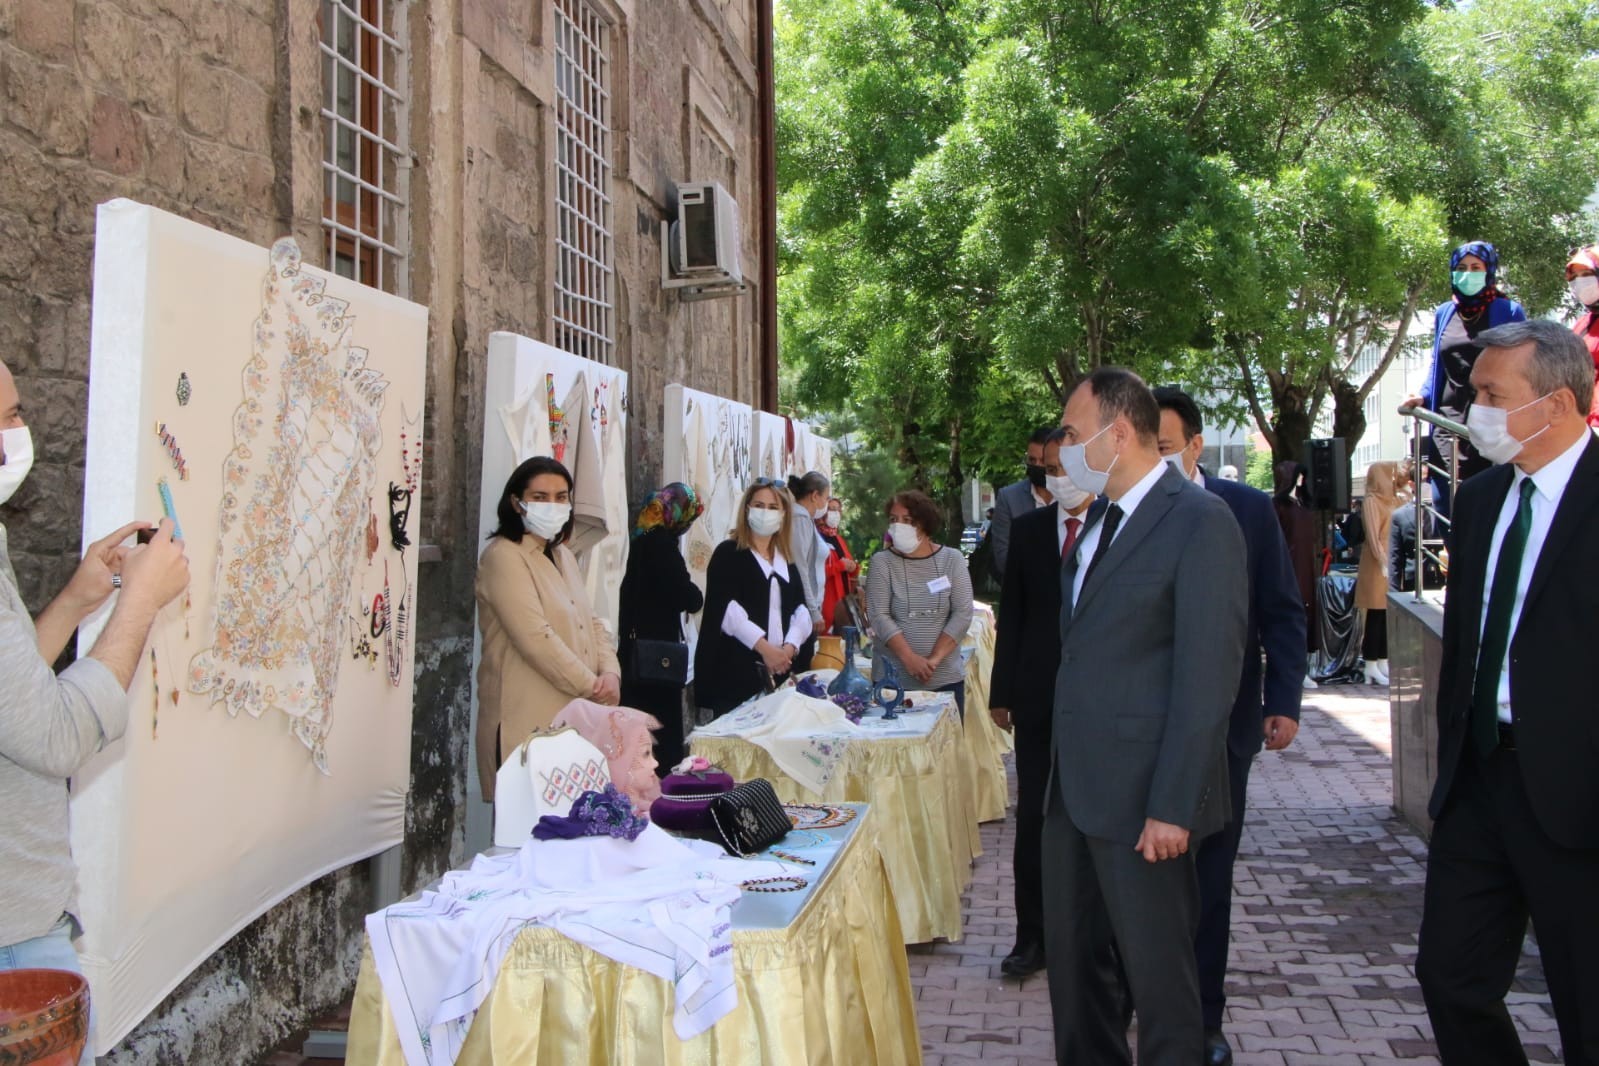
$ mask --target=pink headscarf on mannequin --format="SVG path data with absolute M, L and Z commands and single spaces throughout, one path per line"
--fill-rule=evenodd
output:
M 631 708 L 606 706 L 584 699 L 577 699 L 568 704 L 553 718 L 552 727 L 569 726 L 600 750 L 606 757 L 612 781 L 631 800 L 635 813 L 647 812 L 651 804 L 660 794 L 651 731 L 660 728 L 660 722 L 651 715 Z

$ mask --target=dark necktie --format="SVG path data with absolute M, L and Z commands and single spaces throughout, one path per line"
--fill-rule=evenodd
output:
M 1066 534 L 1061 551 L 1061 558 L 1062 562 L 1069 558 L 1076 545 L 1082 525 L 1082 521 L 1074 517 L 1068 517 L 1065 522 Z
M 1498 703 L 1499 683 L 1511 635 L 1511 625 L 1519 577 L 1532 520 L 1531 499 L 1535 486 L 1530 478 L 1523 478 L 1517 510 L 1500 546 L 1479 648 L 1471 703 L 1472 735 L 1479 754 L 1486 757 L 1498 747 Z
M 1107 509 L 1103 520 L 1099 537 L 1094 554 L 1085 573 L 1083 586 L 1085 590 L 1094 570 L 1106 555 L 1123 516 L 1123 511 L 1113 502 Z

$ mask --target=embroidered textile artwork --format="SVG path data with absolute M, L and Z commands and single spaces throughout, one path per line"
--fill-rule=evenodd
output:
M 422 462 L 428 316 L 426 308 L 316 267 L 287 241 L 266 248 L 129 200 L 113 200 L 97 210 L 83 493 L 85 545 L 136 518 L 180 515 L 190 566 L 190 592 L 159 613 L 127 694 L 128 729 L 74 775 L 69 833 L 79 868 L 80 957 L 95 994 L 97 1053 L 106 1054 L 221 944 L 310 880 L 402 842 L 411 769 L 416 552 L 393 549 L 382 498 L 390 481 L 411 491 L 404 532 L 417 542 L 423 529 Z M 102 611 L 78 635 L 90 647 L 105 624 Z
M 568 412 L 556 402 L 555 377 L 553 373 L 546 373 L 546 394 L 551 446 L 551 453 L 558 462 L 565 463 L 569 434 Z
M 325 281 L 302 272 L 300 250 L 286 238 L 273 245 L 250 357 L 242 376 L 243 397 L 233 416 L 234 447 L 223 463 L 224 490 L 217 519 L 222 541 L 218 558 L 211 646 L 194 656 L 189 665 L 189 691 L 223 704 L 230 715 L 281 712 L 322 773 L 329 772 L 325 750 L 342 641 L 340 626 L 362 544 L 361 515 L 375 480 L 386 378 L 367 364 L 368 351 L 353 344 L 356 325 L 345 301 L 324 295 Z

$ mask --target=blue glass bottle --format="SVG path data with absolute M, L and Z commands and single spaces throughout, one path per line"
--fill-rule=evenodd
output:
M 843 627 L 842 632 L 845 646 L 843 666 L 826 690 L 830 696 L 844 694 L 856 696 L 869 706 L 873 701 L 873 684 L 857 669 L 856 660 L 858 641 L 858 631 L 853 627 Z

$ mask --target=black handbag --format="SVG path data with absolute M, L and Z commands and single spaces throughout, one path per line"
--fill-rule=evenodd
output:
M 629 660 L 626 665 L 631 680 L 639 684 L 684 687 L 688 678 L 688 646 L 684 642 L 653 639 L 640 639 L 635 637 L 631 642 Z
M 782 806 L 770 782 L 763 779 L 753 779 L 710 799 L 709 812 L 718 840 L 730 854 L 745 857 L 761 851 L 782 840 L 792 827 L 792 822 Z

